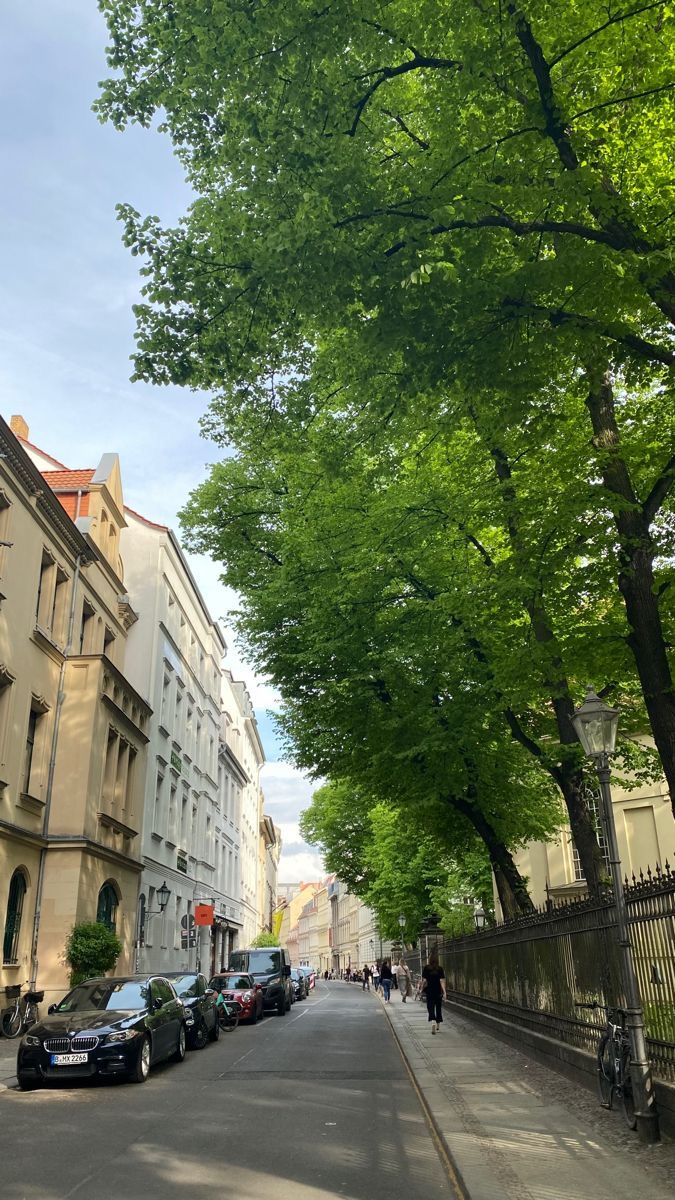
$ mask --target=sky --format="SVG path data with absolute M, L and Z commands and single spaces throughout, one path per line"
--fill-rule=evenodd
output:
M 104 452 L 119 453 L 126 502 L 139 512 L 180 532 L 176 515 L 210 463 L 218 459 L 219 449 L 201 437 L 198 423 L 209 399 L 180 388 L 158 388 L 130 381 L 134 325 L 132 306 L 141 296 L 137 262 L 123 246 L 114 206 L 123 201 L 167 224 L 175 223 L 191 199 L 167 137 L 131 126 L 123 135 L 98 122 L 91 109 L 99 81 L 107 75 L 105 25 L 94 0 L 32 0 L 4 7 L 0 55 L 0 150 L 4 177 L 0 195 L 0 411 L 5 418 L 20 412 L 29 424 L 31 441 L 71 468 L 95 467 Z M 267 759 L 262 776 L 267 811 L 281 829 L 283 844 L 279 881 L 291 883 L 322 876 L 321 858 L 301 840 L 297 818 L 313 792 L 311 782 L 281 758 L 272 715 L 279 698 L 241 659 L 226 615 L 236 606 L 236 596 L 220 582 L 218 566 L 204 557 L 189 555 L 190 563 L 214 619 L 220 619 L 230 647 L 225 664 L 249 686 Z

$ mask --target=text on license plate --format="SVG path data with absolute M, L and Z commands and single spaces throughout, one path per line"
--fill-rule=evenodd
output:
M 59 1054 L 51 1054 L 51 1066 L 65 1066 L 83 1064 L 88 1063 L 88 1053 L 82 1051 L 81 1053 Z

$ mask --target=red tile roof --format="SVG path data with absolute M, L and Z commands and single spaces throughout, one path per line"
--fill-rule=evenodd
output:
M 65 470 L 44 471 L 40 473 L 52 489 L 78 490 L 86 488 L 95 474 L 95 469 Z

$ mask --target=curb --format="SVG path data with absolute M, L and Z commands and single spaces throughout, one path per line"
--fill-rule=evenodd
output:
M 459 1200 L 472 1200 L 460 1167 L 450 1146 L 428 1103 L 405 1051 L 402 1040 L 399 1036 L 384 999 L 380 996 L 380 1002 L 385 1012 L 389 1026 L 425 1117 L 438 1152 Z

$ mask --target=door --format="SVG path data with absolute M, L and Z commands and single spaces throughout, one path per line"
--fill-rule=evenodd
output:
M 154 979 L 151 984 L 152 1008 L 151 1017 L 154 1047 L 154 1059 L 163 1059 L 173 1052 L 177 1038 L 177 1022 L 175 998 L 175 994 L 167 981 L 162 979 Z

